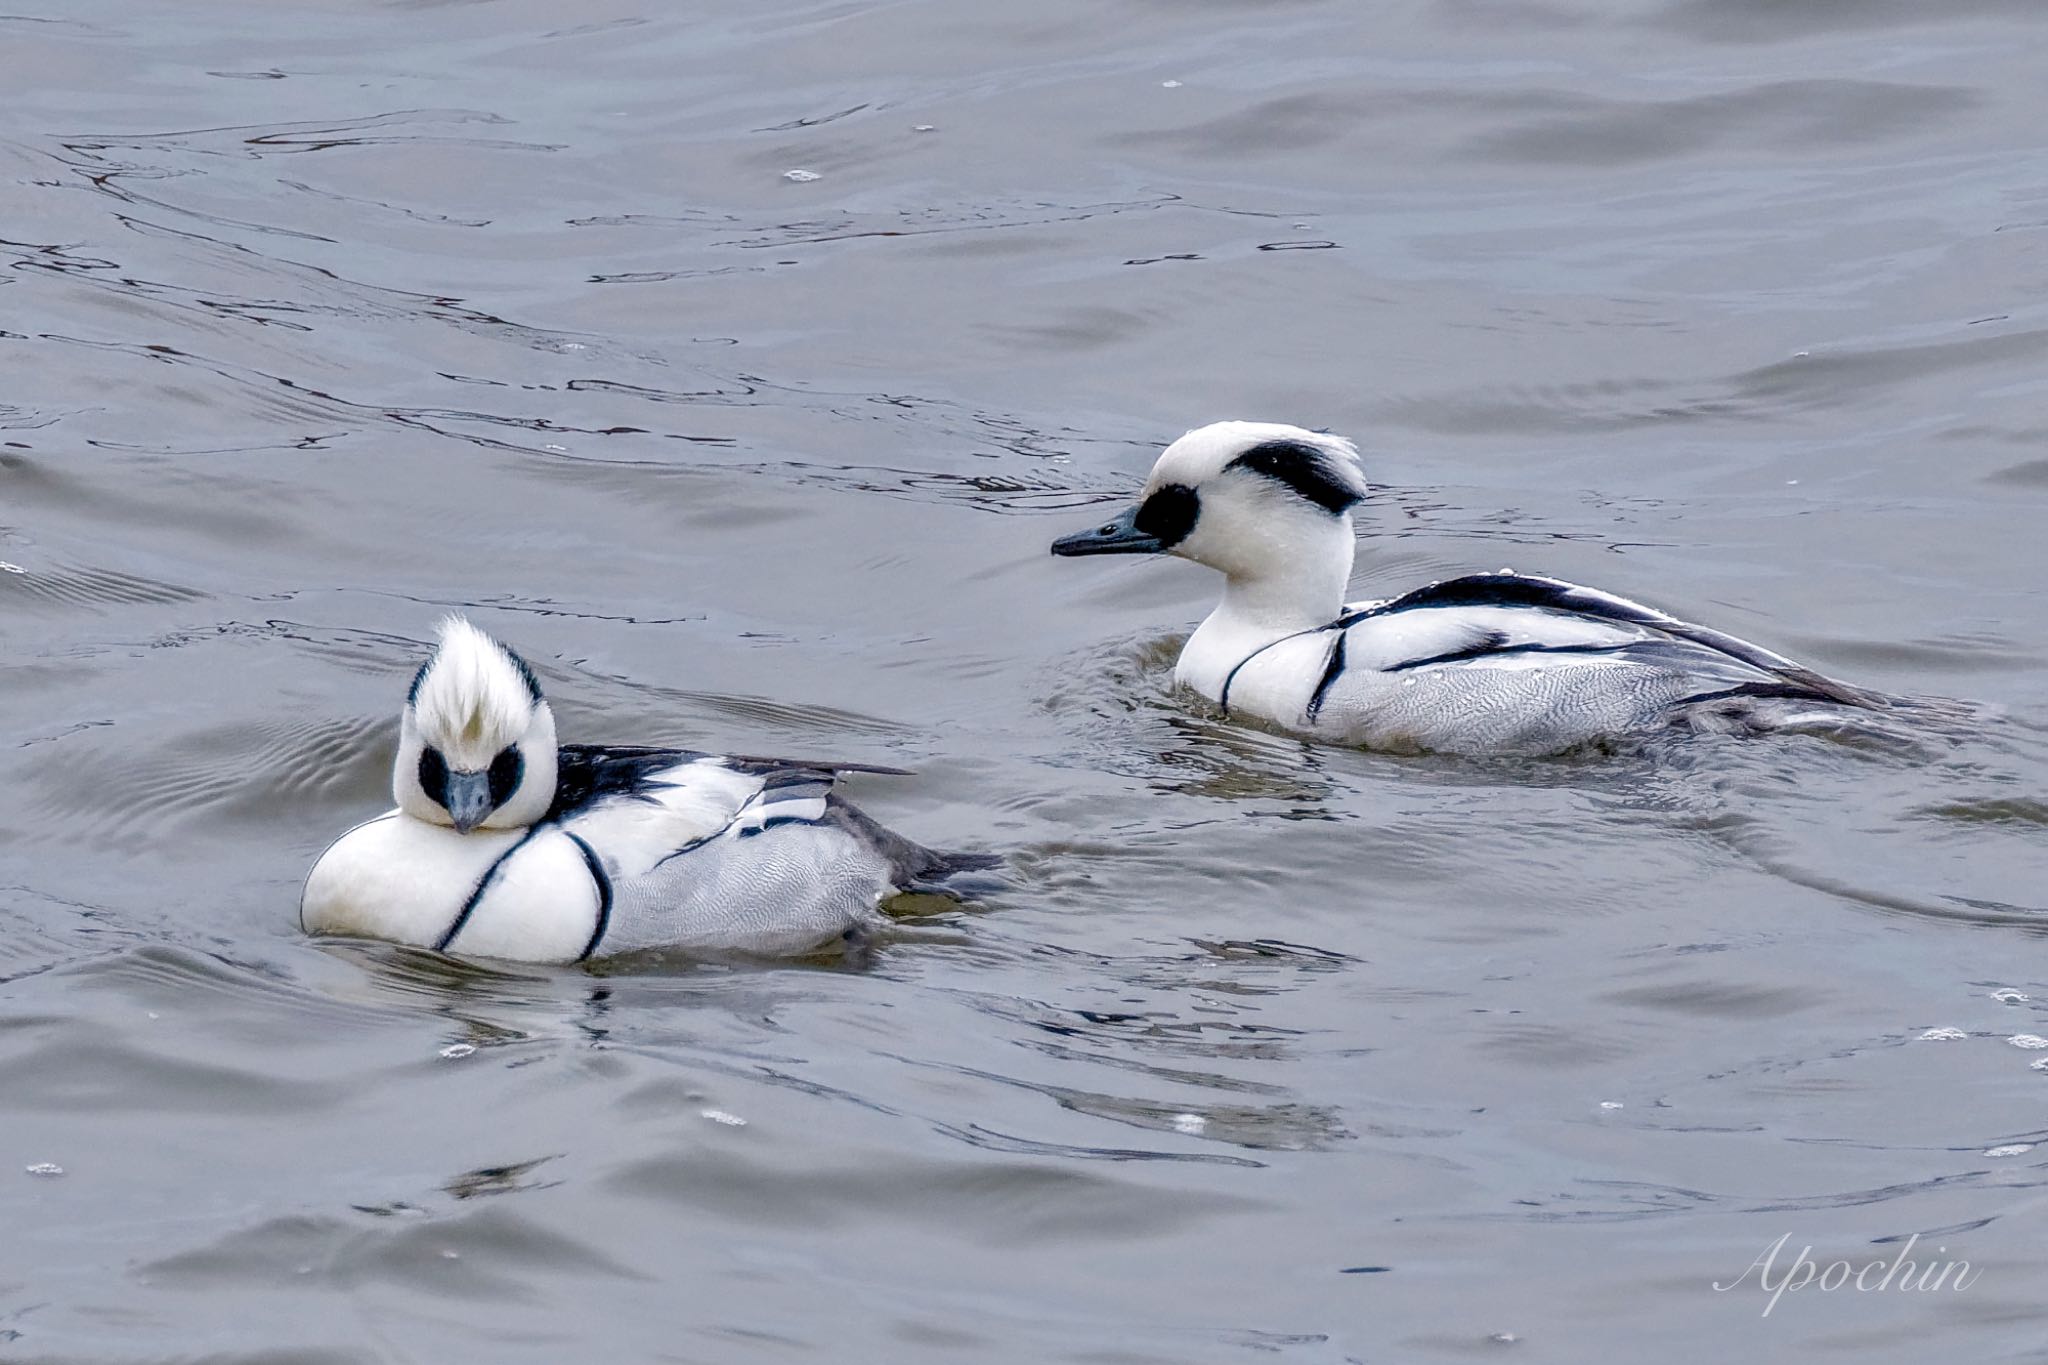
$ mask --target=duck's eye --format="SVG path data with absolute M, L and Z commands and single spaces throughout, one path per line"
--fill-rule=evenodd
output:
M 443 756 L 437 748 L 429 746 L 422 750 L 418 766 L 418 777 L 421 788 L 429 799 L 446 808 L 448 794 L 449 769 Z
M 493 808 L 500 806 L 509 798 L 519 785 L 523 774 L 523 758 L 516 747 L 507 747 L 494 757 L 488 769 L 489 789 Z
M 1200 514 L 1200 497 L 1194 489 L 1181 484 L 1169 484 L 1158 488 L 1148 496 L 1133 519 L 1135 529 L 1156 539 L 1162 548 L 1169 548 L 1183 540 L 1192 530 Z

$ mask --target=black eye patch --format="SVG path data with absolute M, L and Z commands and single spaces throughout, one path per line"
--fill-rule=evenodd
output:
M 1169 484 L 1159 488 L 1149 495 L 1139 508 L 1133 521 L 1135 529 L 1156 539 L 1162 549 L 1170 548 L 1186 538 L 1195 525 L 1200 513 L 1200 499 L 1195 489 L 1179 484 Z
M 488 771 L 489 790 L 493 808 L 500 806 L 510 797 L 519 784 L 523 775 L 523 757 L 516 747 L 507 747 L 494 757 Z
M 421 787 L 429 799 L 446 808 L 448 795 L 449 770 L 444 758 L 438 749 L 428 746 L 422 750 L 418 767 L 418 776 Z

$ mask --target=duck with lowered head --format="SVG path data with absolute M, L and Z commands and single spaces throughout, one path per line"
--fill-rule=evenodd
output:
M 1312 737 L 1378 749 L 1473 754 L 1547 754 L 1671 726 L 1770 729 L 1888 707 L 1886 698 L 1833 680 L 1754 644 L 1593 588 L 1509 571 L 1454 578 L 1389 599 L 1345 604 L 1355 547 L 1352 512 L 1368 496 L 1356 447 L 1345 438 L 1282 424 L 1225 421 L 1189 431 L 1162 452 L 1136 505 L 1106 524 L 1055 541 L 1054 555 L 1168 554 L 1210 566 L 1225 575 L 1223 599 L 1188 640 L 1179 657 L 1175 679 L 1232 714 L 1246 714 Z
M 885 829 L 833 791 L 837 772 L 901 770 L 734 757 L 655 747 L 558 746 L 551 710 L 525 661 L 457 616 L 442 623 L 438 644 L 415 676 L 402 713 L 393 785 L 397 808 L 346 832 L 321 855 L 304 885 L 300 921 L 307 932 L 371 937 L 469 955 L 559 964 L 645 948 L 790 956 L 859 937 L 880 923 L 879 902 L 903 891 L 939 890 L 956 873 L 992 865 L 991 857 L 937 854 Z

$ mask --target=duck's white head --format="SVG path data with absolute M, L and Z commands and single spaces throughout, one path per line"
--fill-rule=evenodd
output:
M 1224 421 L 1191 430 L 1170 445 L 1157 460 L 1138 504 L 1106 524 L 1059 539 L 1051 548 L 1054 555 L 1168 553 L 1213 567 L 1227 576 L 1226 604 L 1278 627 L 1322 625 L 1339 611 L 1355 551 L 1350 509 L 1366 497 L 1366 485 L 1355 445 L 1345 438 L 1284 424 Z
M 521 829 L 540 819 L 552 804 L 558 777 L 555 723 L 533 672 L 523 660 L 462 618 L 452 616 L 442 623 L 437 647 L 414 678 L 402 716 L 400 745 L 394 771 L 394 796 L 407 815 L 466 833 L 478 829 Z

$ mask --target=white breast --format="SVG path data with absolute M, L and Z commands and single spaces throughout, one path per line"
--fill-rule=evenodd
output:
M 495 861 L 520 840 L 524 831 L 476 831 L 466 837 L 393 811 L 349 830 L 324 852 L 309 875 L 302 897 L 301 922 L 308 932 L 374 937 L 427 946 L 433 946 L 453 923 L 474 886 Z
M 1297 725 L 1320 677 L 1334 636 L 1328 632 L 1288 637 L 1249 654 L 1230 659 L 1228 668 L 1200 670 L 1204 681 L 1214 680 L 1211 687 L 1196 686 L 1182 673 L 1182 679 L 1233 714 L 1256 716 L 1285 725 Z
M 446 946 L 450 952 L 535 962 L 572 962 L 581 958 L 598 936 L 606 897 L 577 843 L 558 827 L 542 826 L 498 864 L 462 926 Z
M 478 831 L 465 835 L 393 812 L 351 830 L 324 853 L 307 879 L 300 919 L 307 932 L 369 937 L 484 956 L 543 962 L 575 961 L 589 942 L 597 925 L 602 894 L 576 843 L 555 826 L 528 831 Z M 461 922 L 452 942 L 443 942 Z

